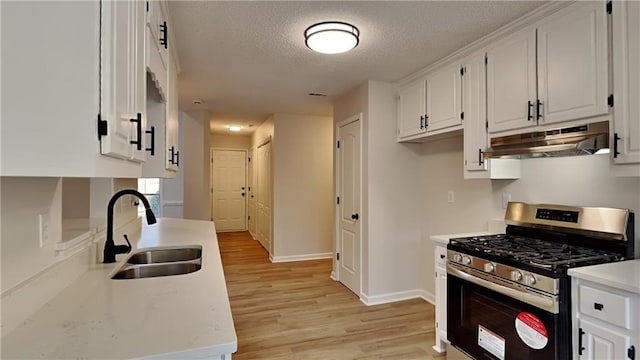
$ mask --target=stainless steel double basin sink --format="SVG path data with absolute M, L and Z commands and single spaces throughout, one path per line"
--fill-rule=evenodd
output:
M 202 246 L 185 246 L 187 247 L 171 248 L 143 249 L 129 256 L 126 261 L 116 272 L 111 278 L 116 280 L 123 279 L 135 279 L 178 275 L 191 273 L 201 269 L 202 259 Z

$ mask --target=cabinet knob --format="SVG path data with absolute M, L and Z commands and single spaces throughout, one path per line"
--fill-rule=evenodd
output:
M 598 303 L 594 303 L 594 309 L 598 311 L 602 311 L 604 306 L 603 304 Z

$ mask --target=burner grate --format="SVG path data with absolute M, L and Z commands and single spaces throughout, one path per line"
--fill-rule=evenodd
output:
M 529 264 L 541 268 L 554 270 L 561 268 L 568 268 L 622 260 L 620 256 L 595 249 L 558 243 L 550 241 L 511 235 L 502 234 L 498 235 L 484 236 L 454 239 L 450 242 L 467 249 L 503 258 L 507 258 L 513 261 Z

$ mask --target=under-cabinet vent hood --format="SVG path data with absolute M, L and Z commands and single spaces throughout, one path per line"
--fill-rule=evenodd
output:
M 491 138 L 491 146 L 485 153 L 485 157 L 528 158 L 535 157 L 551 157 L 593 154 L 609 147 L 609 126 L 608 121 L 604 121 L 585 125 L 553 129 L 500 137 Z

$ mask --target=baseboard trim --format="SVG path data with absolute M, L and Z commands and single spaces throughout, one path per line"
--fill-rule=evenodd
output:
M 330 275 L 330 278 L 335 281 L 338 281 L 337 277 L 337 273 L 336 275 L 335 271 L 332 271 Z
M 421 289 L 415 289 L 406 291 L 396 292 L 378 295 L 369 296 L 365 294 L 361 294 L 360 300 L 366 305 L 368 306 L 384 304 L 413 299 L 419 298 L 424 300 L 434 305 L 435 296 Z
M 273 256 L 270 261 L 274 263 L 286 262 L 305 261 L 312 260 L 325 259 L 329 259 L 333 257 L 333 253 L 319 253 L 315 254 L 294 255 L 286 256 Z

